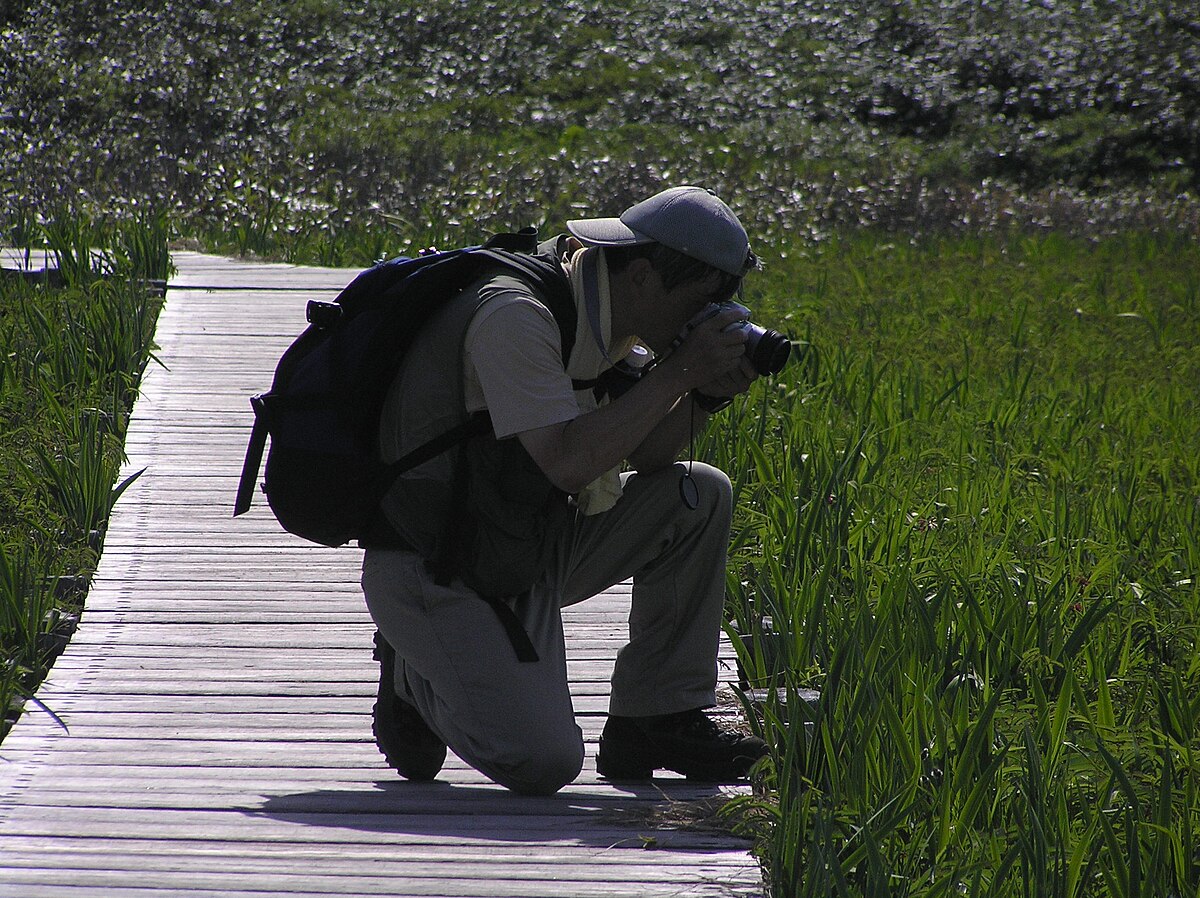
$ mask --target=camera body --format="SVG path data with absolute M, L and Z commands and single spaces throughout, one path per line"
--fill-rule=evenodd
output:
M 725 331 L 742 330 L 747 334 L 745 354 L 759 375 L 773 375 L 782 370 L 790 356 L 791 344 L 789 339 L 775 330 L 764 328 L 750 321 L 750 310 L 739 303 L 728 300 L 720 303 L 710 303 L 688 322 L 680 336 L 680 340 L 700 323 L 728 310 L 736 310 L 742 318 L 725 327 Z

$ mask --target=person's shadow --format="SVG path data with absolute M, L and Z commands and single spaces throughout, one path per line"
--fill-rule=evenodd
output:
M 720 807 L 731 797 L 718 786 L 702 786 L 682 780 L 669 779 L 643 783 L 576 784 L 548 797 L 519 796 L 499 786 L 383 781 L 349 788 L 317 790 L 268 796 L 259 807 L 241 807 L 242 814 L 319 827 L 349 829 L 362 832 L 454 837 L 469 841 L 561 842 L 601 848 L 623 847 L 729 851 L 741 842 L 720 814 Z

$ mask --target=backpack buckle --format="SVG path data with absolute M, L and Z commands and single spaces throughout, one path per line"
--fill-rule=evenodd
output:
M 339 304 L 335 303 L 312 300 L 307 303 L 306 312 L 306 318 L 309 323 L 321 329 L 327 329 L 335 325 L 342 318 L 343 310 Z

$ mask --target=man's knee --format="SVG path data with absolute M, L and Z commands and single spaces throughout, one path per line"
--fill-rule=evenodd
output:
M 707 501 L 710 505 L 728 507 L 732 501 L 732 485 L 730 479 L 726 473 L 720 469 L 708 464 L 694 461 L 690 466 L 690 476 L 697 482 L 702 502 Z
M 577 778 L 583 766 L 584 752 L 582 737 L 571 739 L 558 739 L 529 740 L 528 744 L 510 748 L 503 759 L 498 759 L 484 771 L 499 783 L 517 793 L 524 795 L 552 795 Z

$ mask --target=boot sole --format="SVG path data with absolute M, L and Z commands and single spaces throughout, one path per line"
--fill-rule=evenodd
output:
M 748 758 L 738 759 L 745 762 L 747 773 L 735 773 L 725 766 L 706 767 L 702 764 L 686 764 L 672 765 L 656 758 L 652 766 L 643 760 L 641 763 L 615 762 L 597 756 L 597 771 L 600 776 L 613 781 L 644 781 L 653 779 L 655 771 L 666 770 L 682 775 L 691 781 L 719 784 L 735 784 L 748 782 L 749 777 L 748 768 L 753 766 L 755 760 Z

